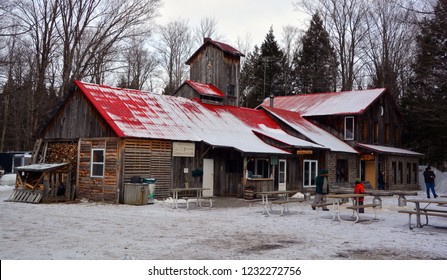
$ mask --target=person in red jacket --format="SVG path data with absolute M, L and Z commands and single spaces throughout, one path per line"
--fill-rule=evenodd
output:
M 357 179 L 356 180 L 354 189 L 354 193 L 359 194 L 365 194 L 364 185 L 360 178 L 359 178 Z M 359 197 L 354 201 L 356 201 L 356 205 L 363 205 L 364 201 L 364 197 Z M 360 208 L 362 209 L 358 209 L 359 214 L 360 213 L 364 213 L 364 208 Z

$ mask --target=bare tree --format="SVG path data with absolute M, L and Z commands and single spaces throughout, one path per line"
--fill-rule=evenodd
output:
M 403 8 L 403 4 L 409 3 L 405 0 L 385 1 L 378 0 L 370 1 L 370 10 L 367 17 L 368 30 L 367 37 L 363 46 L 363 50 L 366 56 L 364 62 L 367 67 L 365 70 L 370 78 L 370 84 L 374 87 L 387 87 L 398 101 L 408 82 L 410 69 L 415 48 L 414 34 L 416 34 L 416 26 L 410 23 L 416 21 L 416 16 L 413 9 L 407 9 Z
M 282 34 L 282 38 L 281 43 L 285 59 L 284 67 L 285 65 L 284 74 L 284 81 L 285 85 L 284 86 L 286 95 L 290 95 L 292 92 L 291 77 L 293 57 L 294 54 L 297 50 L 300 44 L 298 39 L 300 31 L 298 27 L 288 25 L 283 27 Z
M 326 30 L 330 33 L 333 41 L 332 43 L 336 50 L 340 67 L 341 90 L 350 90 L 353 88 L 356 76 L 361 70 L 362 66 L 359 62 L 361 54 L 359 49 L 367 33 L 367 26 L 365 23 L 369 5 L 367 0 L 298 0 L 293 4 L 299 10 L 303 9 L 311 15 L 318 13 L 325 21 Z
M 248 55 L 248 54 L 253 48 L 253 39 L 250 33 L 247 33 L 244 38 L 242 38 L 238 36 L 236 44 L 238 50 L 242 52 L 243 54 Z M 241 69 L 243 68 L 246 60 L 246 57 L 241 57 Z
M 188 22 L 189 21 L 180 19 L 178 20 L 172 21 L 164 26 L 160 26 L 159 32 L 160 36 L 160 44 L 156 47 L 161 57 L 161 65 L 166 73 L 166 77 L 163 78 L 165 86 L 163 94 L 172 94 L 189 75 L 188 68 L 185 63 L 191 54 L 192 50 L 192 38 Z
M 223 35 L 222 35 L 217 31 L 217 27 L 218 21 L 214 18 L 216 17 L 205 17 L 200 20 L 200 22 L 199 26 L 195 27 L 194 30 L 194 39 L 196 46 L 196 47 L 200 47 L 203 43 L 204 42 L 204 38 L 211 38 L 216 41 L 221 41 L 225 39 Z
M 148 36 L 151 30 L 149 27 L 151 22 L 157 14 L 157 10 L 161 4 L 161 0 L 141 0 L 125 1 L 115 0 L 111 1 L 99 0 L 81 1 L 61 0 L 61 27 L 59 31 L 63 45 L 62 89 L 66 89 L 73 79 L 80 79 L 87 76 L 92 77 L 95 82 L 100 83 L 107 68 L 106 64 L 111 63 L 110 59 L 115 56 L 113 52 L 117 50 L 117 46 L 129 39 L 142 36 Z
M 124 51 L 123 56 L 123 67 L 122 65 L 123 72 L 120 76 L 120 87 L 123 87 L 142 90 L 146 86 L 147 89 L 151 81 L 150 80 L 159 64 L 159 62 L 155 55 L 156 54 L 151 53 L 148 49 L 144 47 L 144 41 L 139 41 L 133 40 L 130 45 L 128 49 Z

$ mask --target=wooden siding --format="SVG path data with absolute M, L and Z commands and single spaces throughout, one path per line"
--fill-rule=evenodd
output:
M 120 174 L 119 170 L 120 166 L 119 151 L 119 138 L 101 138 L 99 139 L 80 139 L 79 144 L 78 183 L 77 181 L 79 198 L 85 198 L 94 201 L 98 201 L 118 203 L 119 199 L 120 188 L 118 183 L 120 180 Z M 104 177 L 91 177 L 91 155 L 92 149 L 105 149 L 105 160 Z
M 234 92 L 235 99 L 226 97 L 225 105 L 238 105 L 233 102 L 237 102 L 239 94 L 240 58 L 235 56 L 227 55 L 220 49 L 212 45 L 208 45 L 202 52 L 197 55 L 190 65 L 190 80 L 196 81 L 207 84 L 213 84 L 225 94 L 227 94 L 227 84 L 235 85 Z
M 134 176 L 139 176 L 142 178 L 156 178 L 156 183 L 155 195 L 157 199 L 169 197 L 171 185 L 172 145 L 170 141 L 137 139 L 126 139 L 124 147 L 124 183 L 129 183 L 131 178 Z
M 43 131 L 41 136 L 45 139 L 73 139 L 86 138 L 109 137 L 115 137 L 116 135 L 109 125 L 104 120 L 83 94 L 78 91 L 70 95 L 62 107 L 58 111 Z

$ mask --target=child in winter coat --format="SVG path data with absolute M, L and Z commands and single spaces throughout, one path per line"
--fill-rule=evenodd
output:
M 360 178 L 358 178 L 355 183 L 354 192 L 354 193 L 359 194 L 364 194 L 365 192 L 364 188 L 364 184 L 362 182 Z M 356 198 L 356 205 L 363 205 L 364 201 L 364 197 L 360 197 Z M 362 209 L 358 209 L 359 214 L 360 213 L 364 213 L 364 208 L 360 208 Z

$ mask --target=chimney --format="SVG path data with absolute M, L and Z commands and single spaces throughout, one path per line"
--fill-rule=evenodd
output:
M 208 42 L 212 42 L 212 39 L 208 37 L 207 37 L 205 38 L 204 39 L 204 43 Z
M 274 106 L 274 96 L 272 93 L 270 96 L 270 107 L 273 108 Z

